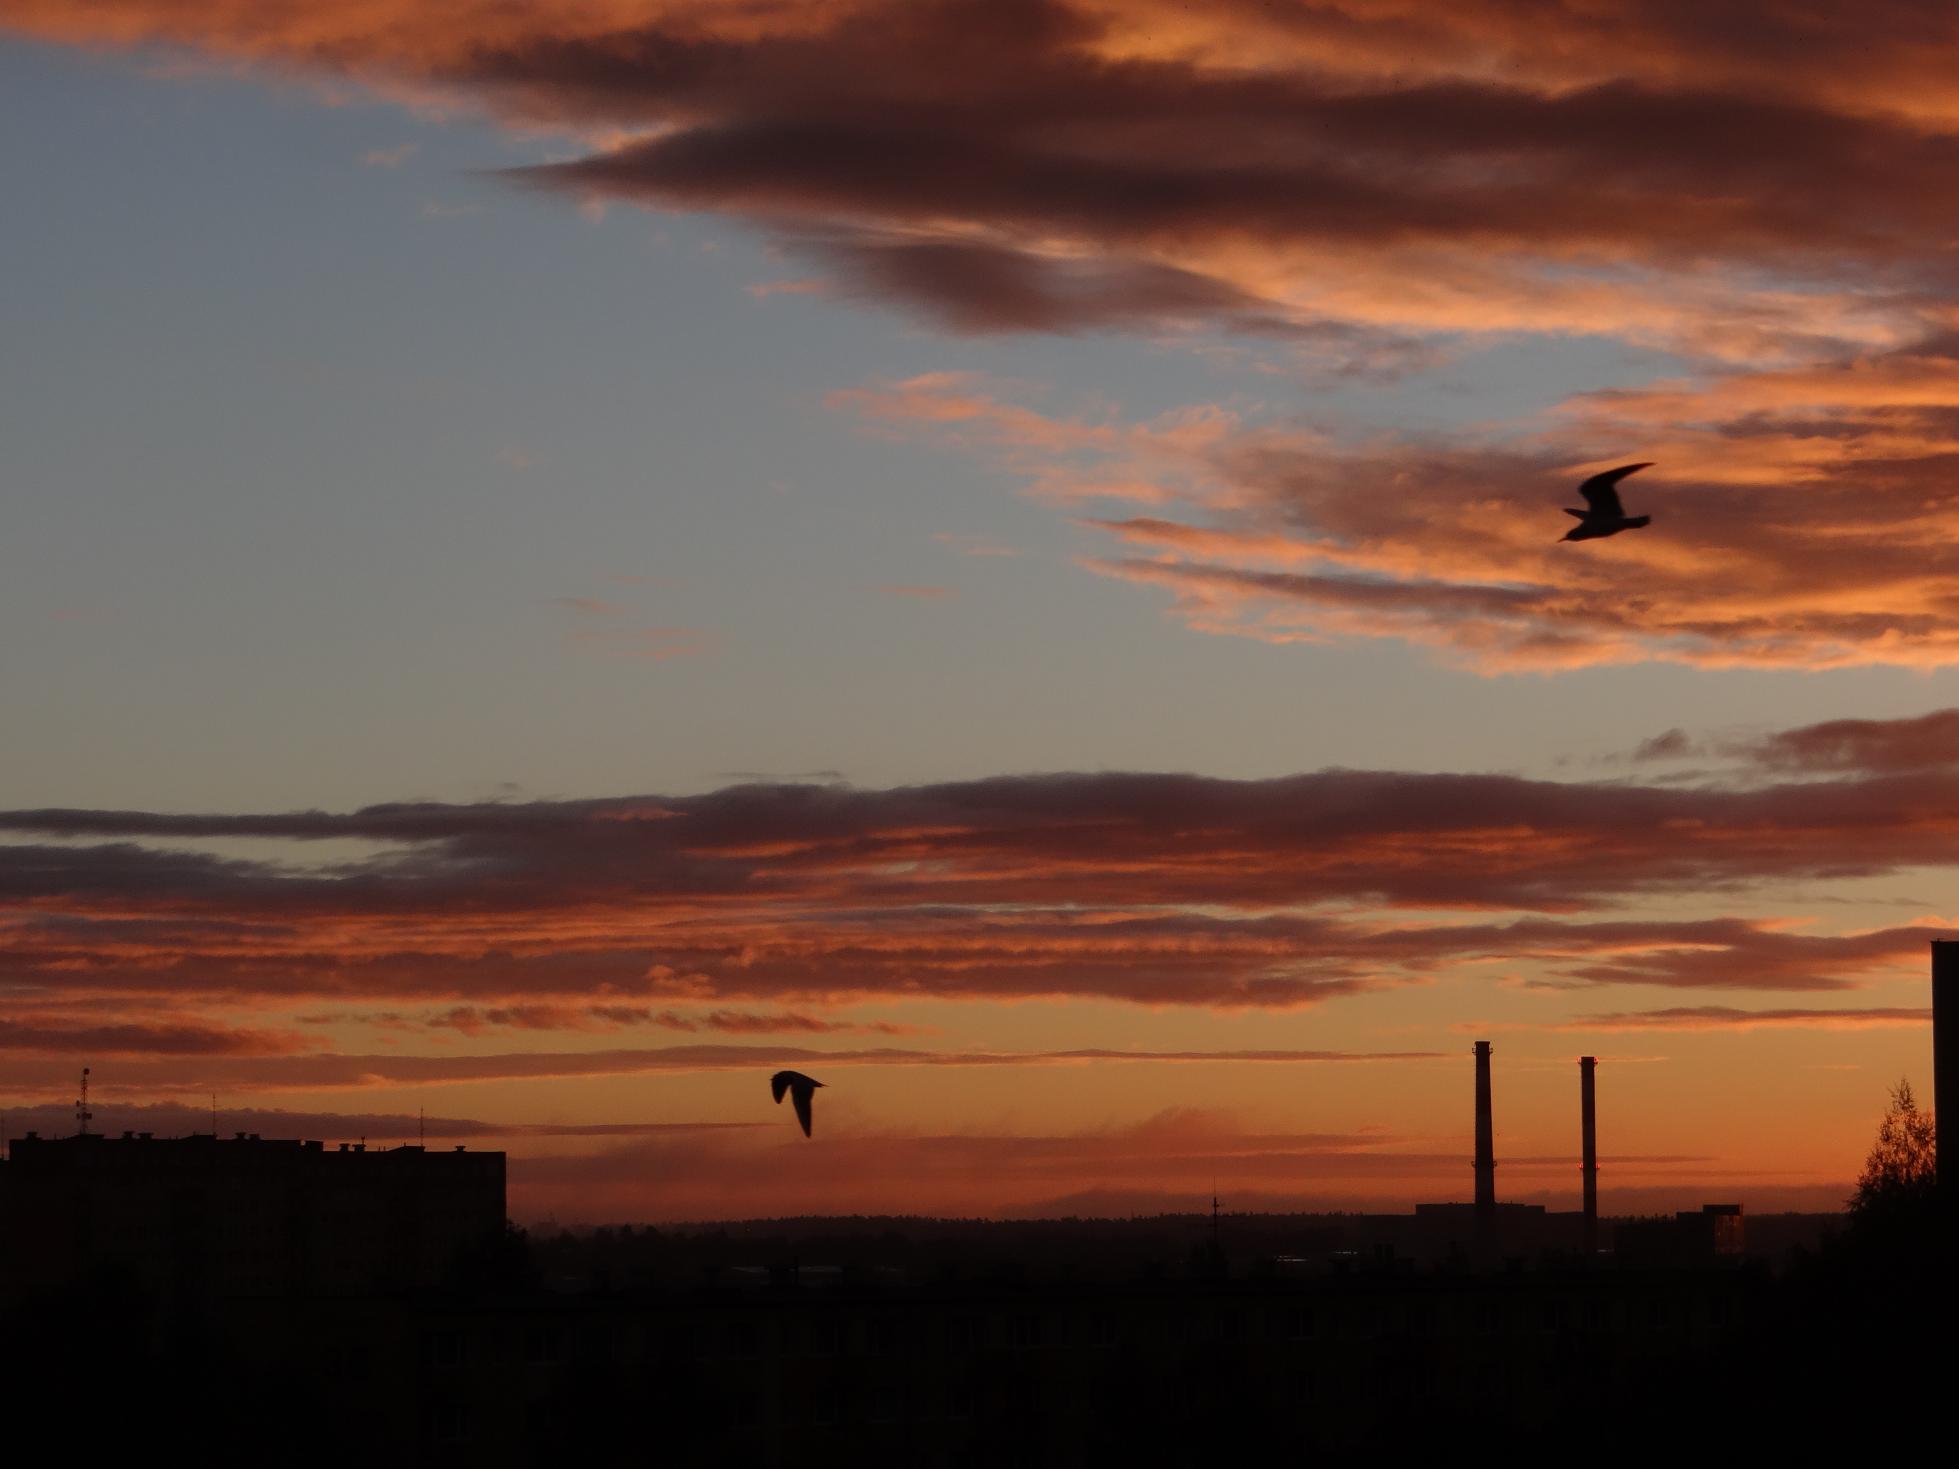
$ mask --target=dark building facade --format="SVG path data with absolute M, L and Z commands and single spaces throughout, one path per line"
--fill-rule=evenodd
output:
M 505 1218 L 505 1157 L 501 1152 L 431 1151 L 412 1146 L 383 1150 L 240 1134 L 226 1141 L 209 1134 L 167 1139 L 144 1134 L 43 1138 L 31 1133 L 14 1141 L 0 1188 L 0 1235 L 6 1243 L 0 1274 L 12 1298 L 114 1270 L 131 1277 L 158 1304 L 214 1302 L 249 1298 L 352 1295 L 433 1288 L 444 1281 L 461 1256 L 501 1233 Z
M 954 1466 L 1168 1462 L 1166 1455 L 1317 1451 L 1356 1456 L 1389 1441 L 1403 1448 L 1459 1442 L 1465 1420 L 1517 1441 L 1583 1406 L 1636 1400 L 1657 1376 L 1682 1370 L 1714 1379 L 1747 1325 L 1763 1282 L 1746 1272 L 1530 1272 L 1516 1276 L 1349 1273 L 1314 1278 L 1106 1284 L 801 1285 L 779 1272 L 773 1283 L 663 1292 L 417 1302 L 394 1328 L 377 1333 L 360 1314 L 318 1321 L 306 1331 L 306 1377 L 382 1416 L 373 1432 L 421 1446 L 422 1463 L 531 1464 L 633 1442 L 666 1463 L 750 1465 L 892 1464 Z M 390 1400 L 377 1390 L 411 1382 L 415 1390 Z
M 1615 1249 L 1621 1258 L 1636 1264 L 1696 1264 L 1739 1261 L 1745 1253 L 1746 1237 L 1743 1210 L 1741 1204 L 1705 1204 L 1697 1211 L 1682 1211 L 1671 1218 L 1639 1219 L 1620 1222 L 1615 1233 Z

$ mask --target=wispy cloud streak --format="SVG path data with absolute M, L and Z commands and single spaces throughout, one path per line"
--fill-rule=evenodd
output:
M 1568 1030 L 1609 1032 L 1647 1030 L 1703 1031 L 1743 1031 L 1759 1029 L 1786 1029 L 1845 1030 L 1929 1026 L 1932 1014 L 1928 1008 L 1892 1007 L 1745 1010 L 1719 1006 L 1702 1006 L 1588 1015 L 1559 1027 Z
M 999 1068 L 1137 1064 L 1172 1065 L 1325 1065 L 1427 1062 L 1442 1054 L 1429 1051 L 1211 1050 L 1125 1050 L 1090 1048 L 1044 1051 L 934 1050 L 889 1047 L 820 1049 L 806 1047 L 709 1044 L 646 1048 L 476 1054 L 344 1054 L 332 1052 L 260 1057 L 203 1057 L 193 1073 L 165 1059 L 131 1059 L 98 1079 L 97 1089 L 108 1098 L 146 1098 L 165 1093 L 200 1095 L 214 1085 L 230 1094 L 412 1088 L 463 1084 L 726 1071 L 764 1071 L 773 1066 L 803 1064 L 835 1071 L 854 1067 Z M 74 1068 L 66 1061 L 23 1059 L 10 1066 L 9 1089 L 19 1094 L 59 1094 L 74 1084 Z

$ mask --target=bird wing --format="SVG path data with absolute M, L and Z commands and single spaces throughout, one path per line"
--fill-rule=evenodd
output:
M 772 1075 L 770 1084 L 775 1103 L 780 1104 L 791 1083 L 794 1074 L 787 1071 L 781 1071 Z
M 797 1117 L 806 1136 L 811 1136 L 813 1091 L 815 1085 L 799 1077 L 799 1084 L 794 1087 L 793 1101 Z
M 1580 485 L 1579 491 L 1595 516 L 1621 517 L 1624 512 L 1616 487 L 1620 480 L 1646 467 L 1651 467 L 1651 462 L 1642 462 L 1623 466 L 1592 476 Z

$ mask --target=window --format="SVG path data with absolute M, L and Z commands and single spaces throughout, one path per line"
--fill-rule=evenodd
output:
M 559 1333 L 555 1329 L 533 1328 L 525 1333 L 525 1361 L 532 1365 L 551 1365 L 558 1363 L 560 1351 Z
M 467 1414 L 462 1405 L 451 1402 L 439 1402 L 431 1405 L 429 1420 L 431 1436 L 439 1443 L 457 1443 L 466 1439 L 468 1427 Z

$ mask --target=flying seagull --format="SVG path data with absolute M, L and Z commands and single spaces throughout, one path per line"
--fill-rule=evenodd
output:
M 1650 465 L 1650 461 L 1626 465 L 1597 474 L 1582 483 L 1578 490 L 1588 504 L 1585 511 L 1566 507 L 1566 512 L 1580 521 L 1561 539 L 1565 541 L 1577 541 L 1610 536 L 1622 531 L 1644 527 L 1650 523 L 1650 516 L 1627 517 L 1616 486 L 1620 480 Z
M 813 1091 L 825 1084 L 796 1071 L 784 1070 L 773 1074 L 770 1082 L 775 1102 L 780 1105 L 786 1092 L 792 1093 L 795 1111 L 806 1137 L 811 1135 Z

